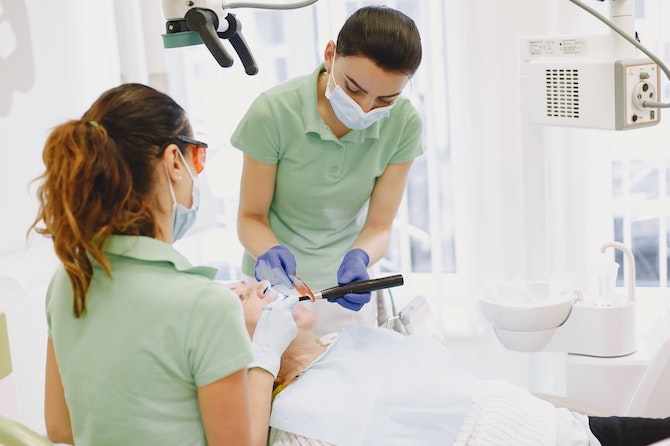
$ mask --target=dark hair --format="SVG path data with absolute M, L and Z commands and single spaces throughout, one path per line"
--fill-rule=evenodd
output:
M 56 254 L 63 264 L 72 284 L 74 296 L 74 313 L 78 317 L 85 312 L 85 298 L 93 271 L 92 261 L 98 262 L 111 275 L 109 263 L 101 248 L 110 234 L 141 235 L 155 237 L 157 230 L 153 206 L 156 201 L 154 197 L 155 169 L 159 149 L 169 140 L 180 134 L 190 134 L 191 128 L 183 109 L 169 96 L 145 85 L 129 83 L 108 90 L 98 98 L 79 120 L 71 120 L 55 127 L 48 136 L 43 151 L 44 173 L 36 179 L 42 181 L 37 191 L 39 206 L 38 215 L 29 230 L 52 238 Z
M 358 9 L 348 18 L 338 34 L 336 49 L 338 54 L 344 56 L 364 56 L 370 59 L 378 66 L 386 71 L 403 73 L 410 76 L 414 74 L 421 62 L 422 54 L 421 39 L 417 28 L 413 20 L 401 12 L 392 8 L 384 6 L 370 6 Z

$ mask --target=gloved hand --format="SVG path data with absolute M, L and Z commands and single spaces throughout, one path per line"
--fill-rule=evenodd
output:
M 293 284 L 288 275 L 296 275 L 296 261 L 294 256 L 287 247 L 280 245 L 276 245 L 258 257 L 255 267 L 255 278 L 259 281 L 268 280 L 272 286 L 283 285 L 289 289 L 293 289 Z
M 344 285 L 355 281 L 368 280 L 369 276 L 367 270 L 367 266 L 369 262 L 369 256 L 363 249 L 357 248 L 347 252 L 344 257 L 337 273 L 338 285 Z M 370 301 L 371 292 L 357 294 L 350 293 L 341 298 L 327 299 L 331 302 L 336 302 L 344 307 L 354 311 L 359 311 L 364 305 Z
M 248 368 L 258 367 L 268 371 L 276 379 L 280 366 L 281 356 L 290 343 L 295 337 L 297 333 L 297 327 L 293 318 L 292 313 L 298 303 L 299 296 L 295 295 L 282 299 L 278 299 L 263 308 L 262 314 L 257 323 L 253 336 L 251 345 L 254 359 Z

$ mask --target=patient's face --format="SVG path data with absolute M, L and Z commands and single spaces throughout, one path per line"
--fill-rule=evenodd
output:
M 274 298 L 271 293 L 263 293 L 266 284 L 262 282 L 243 288 L 234 289 L 240 297 L 242 304 L 245 319 L 245 323 L 250 336 L 253 336 L 256 325 L 263 311 L 263 307 L 274 301 Z M 312 330 L 314 326 L 314 313 L 299 304 L 293 312 L 293 317 L 299 330 L 302 328 Z
M 263 283 L 257 283 L 250 286 L 240 283 L 235 286 L 231 286 L 231 288 L 239 297 L 241 301 L 245 320 L 245 324 L 250 336 L 253 336 L 257 322 L 262 313 L 262 308 L 273 300 L 271 296 L 267 296 L 262 292 L 266 285 Z

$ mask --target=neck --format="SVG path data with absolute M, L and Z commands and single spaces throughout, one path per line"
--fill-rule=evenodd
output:
M 277 378 L 278 383 L 287 385 L 298 376 L 320 355 L 328 348 L 319 344 L 312 338 L 311 342 L 293 342 L 287 349 L 282 357 L 280 368 Z

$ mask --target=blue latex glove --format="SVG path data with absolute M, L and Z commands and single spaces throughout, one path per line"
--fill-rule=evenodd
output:
M 338 285 L 344 285 L 355 281 L 368 280 L 369 276 L 367 269 L 369 258 L 368 254 L 362 249 L 357 248 L 347 252 L 344 257 L 337 273 Z M 370 301 L 371 292 L 358 294 L 350 293 L 345 295 L 344 297 L 332 299 L 327 299 L 331 302 L 336 302 L 344 307 L 354 311 L 359 311 L 364 305 Z
M 279 370 L 281 357 L 287 347 L 297 334 L 297 327 L 292 315 L 293 311 L 297 305 L 299 297 L 294 295 L 282 299 L 278 299 L 264 307 L 253 334 L 251 345 L 254 359 L 248 368 L 259 367 L 271 373 L 275 379 Z
M 296 261 L 294 256 L 287 247 L 280 245 L 276 245 L 258 257 L 255 267 L 255 278 L 259 281 L 265 280 L 269 281 L 272 286 L 283 285 L 289 289 L 293 289 L 293 284 L 289 277 L 290 274 L 296 275 Z

